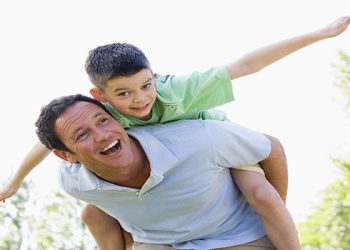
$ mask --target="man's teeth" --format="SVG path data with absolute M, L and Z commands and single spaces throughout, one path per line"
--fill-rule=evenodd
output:
M 103 147 L 102 152 L 104 152 L 115 146 L 119 141 L 117 138 L 115 141 L 114 141 L 110 144 L 104 148 Z

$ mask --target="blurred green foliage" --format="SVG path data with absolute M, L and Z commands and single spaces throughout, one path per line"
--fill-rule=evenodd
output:
M 80 213 L 83 203 L 59 191 L 52 191 L 43 193 L 36 189 L 35 185 L 31 182 L 26 181 L 15 195 L 6 201 L 0 208 L 0 223 L 1 227 L 0 234 L 0 250 L 93 250 L 97 249 L 94 240 L 86 227 L 82 222 L 80 218 Z
M 350 151 L 348 146 L 345 147 L 346 154 L 342 157 L 333 158 L 332 161 L 336 167 L 340 170 L 340 177 L 337 179 L 322 192 L 322 198 L 320 202 L 313 207 L 313 213 L 307 216 L 306 220 L 298 225 L 298 229 L 300 233 L 303 247 L 304 250 L 350 250 L 350 158 L 348 158 Z M 339 63 L 333 65 L 337 73 L 335 84 L 341 91 L 344 97 L 344 103 L 345 111 L 348 112 L 350 105 L 350 58 L 345 52 L 339 52 Z

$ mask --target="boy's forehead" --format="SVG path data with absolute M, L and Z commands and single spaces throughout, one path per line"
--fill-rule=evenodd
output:
M 129 76 L 116 76 L 107 81 L 107 86 L 114 87 L 117 85 L 123 85 L 138 84 L 142 84 L 148 81 L 153 78 L 153 74 L 151 69 L 141 69 L 141 70 Z

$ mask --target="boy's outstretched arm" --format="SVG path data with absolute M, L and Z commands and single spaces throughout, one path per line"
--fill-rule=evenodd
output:
M 300 49 L 319 41 L 329 38 L 337 36 L 345 31 L 350 23 L 350 16 L 346 16 L 338 19 L 334 21 L 325 27 L 321 29 L 278 42 L 261 48 L 251 52 L 247 54 L 235 61 L 227 65 L 228 70 L 232 79 L 234 79 L 257 72 L 269 65 Z
M 51 151 L 47 149 L 44 145 L 39 142 L 37 142 L 32 148 L 23 160 L 17 171 L 6 186 L 0 191 L 0 201 L 4 202 L 5 200 L 15 194 L 19 188 L 24 179 L 34 167 L 38 165 Z

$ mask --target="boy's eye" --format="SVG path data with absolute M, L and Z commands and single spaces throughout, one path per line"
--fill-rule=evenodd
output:
M 117 95 L 119 96 L 127 96 L 131 93 L 128 91 L 124 91 L 126 92 L 122 92 Z
M 148 83 L 142 86 L 143 89 L 147 89 L 151 87 L 152 83 Z

